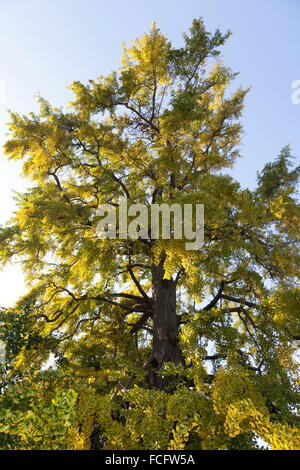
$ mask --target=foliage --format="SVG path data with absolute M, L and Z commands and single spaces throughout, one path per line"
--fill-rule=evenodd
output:
M 43 396 L 42 392 L 23 379 L 22 382 L 10 384 L 5 389 L 0 398 L 0 450 L 52 450 L 67 449 L 67 433 L 74 419 L 74 410 L 77 395 L 73 390 L 61 391 L 57 391 L 52 398 Z

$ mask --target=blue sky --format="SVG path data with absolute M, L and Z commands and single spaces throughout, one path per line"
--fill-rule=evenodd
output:
M 233 35 L 223 49 L 223 59 L 233 70 L 240 73 L 236 81 L 236 86 L 252 87 L 247 97 L 242 121 L 245 133 L 243 140 L 242 155 L 234 170 L 234 174 L 243 186 L 253 187 L 256 179 L 256 172 L 279 153 L 281 147 L 290 142 L 294 155 L 300 159 L 300 106 L 292 103 L 292 82 L 300 79 L 300 45 L 299 36 L 300 0 L 155 0 L 150 1 L 134 0 L 14 0 L 9 2 L 2 0 L 0 8 L 0 145 L 4 144 L 8 109 L 23 113 L 38 110 L 35 97 L 38 92 L 55 106 L 65 106 L 72 96 L 71 92 L 65 88 L 74 80 L 85 82 L 119 67 L 122 49 L 121 44 L 149 30 L 153 20 L 175 45 L 182 42 L 182 33 L 190 27 L 193 18 L 203 16 L 207 28 L 212 31 L 218 27 L 224 31 L 231 28 Z M 23 191 L 28 183 L 20 177 L 20 165 L 6 160 L 0 148 L 0 225 L 11 216 L 14 206 L 12 190 Z M 19 267 L 13 266 L 0 271 L 0 305 L 9 306 L 25 291 Z

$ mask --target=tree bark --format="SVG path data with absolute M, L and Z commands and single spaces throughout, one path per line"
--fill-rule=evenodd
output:
M 148 372 L 148 382 L 150 386 L 160 390 L 170 390 L 175 379 L 174 376 L 161 377 L 158 372 L 165 362 L 172 362 L 177 365 L 184 364 L 184 359 L 180 348 L 178 335 L 179 331 L 178 319 L 176 313 L 176 283 L 172 278 L 171 280 L 163 279 L 164 275 L 163 260 L 156 266 L 152 264 L 152 282 L 153 298 L 154 302 L 153 307 L 153 315 L 154 327 L 152 355 L 151 365 Z

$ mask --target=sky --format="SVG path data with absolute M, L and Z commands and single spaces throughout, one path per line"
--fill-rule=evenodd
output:
M 24 191 L 29 183 L 20 176 L 21 164 L 9 161 L 2 151 L 2 146 L 7 138 L 8 109 L 24 114 L 38 110 L 36 97 L 38 93 L 55 106 L 66 106 L 72 98 L 71 91 L 66 88 L 76 79 L 84 83 L 118 68 L 122 51 L 122 44 L 150 30 L 153 20 L 174 45 L 182 45 L 182 33 L 188 30 L 194 18 L 202 16 L 208 30 L 213 31 L 218 28 L 224 31 L 230 29 L 233 34 L 223 49 L 222 56 L 224 62 L 239 74 L 234 86 L 252 87 L 246 98 L 242 121 L 244 128 L 243 144 L 241 150 L 243 157 L 236 163 L 233 173 L 243 187 L 255 187 L 256 173 L 262 169 L 266 162 L 273 160 L 285 144 L 291 144 L 293 154 L 300 160 L 300 104 L 293 103 L 292 94 L 298 91 L 292 88 L 293 82 L 300 81 L 300 43 L 299 36 L 300 0 L 154 0 L 150 1 L 136 0 L 26 0 L 0 1 L 0 224 L 4 224 L 12 215 L 15 209 L 13 191 Z M 0 270 L 0 306 L 10 307 L 26 291 L 20 266 L 14 265 Z

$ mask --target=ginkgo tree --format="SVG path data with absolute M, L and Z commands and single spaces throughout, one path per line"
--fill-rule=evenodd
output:
M 28 284 L 28 293 L 17 303 L 18 312 L 28 306 L 23 344 L 14 358 L 14 367 L 26 375 L 35 368 L 36 380 L 45 361 L 52 357 L 52 369 L 42 373 L 38 387 L 49 397 L 70 390 L 76 391 L 75 417 L 69 427 L 69 448 L 144 449 L 213 449 L 256 448 L 258 435 L 274 449 L 300 448 L 299 419 L 299 379 L 296 352 L 300 332 L 298 275 L 299 257 L 297 239 L 299 232 L 299 209 L 295 192 L 299 174 L 288 146 L 258 176 L 258 184 L 254 190 L 245 189 L 225 170 L 231 168 L 239 154 L 242 132 L 240 119 L 247 90 L 240 88 L 230 94 L 235 74 L 220 60 L 220 49 L 231 33 L 208 33 L 201 19 L 194 20 L 181 48 L 175 48 L 154 24 L 149 32 L 125 46 L 120 69 L 86 84 L 75 82 L 71 85 L 75 97 L 67 111 L 52 107 L 44 98 L 39 98 L 40 112 L 23 116 L 11 111 L 10 136 L 4 147 L 9 158 L 23 161 L 23 173 L 32 182 L 28 191 L 17 196 L 18 210 L 0 233 L 2 263 L 16 258 L 21 261 Z M 205 205 L 204 244 L 197 250 L 186 250 L 186 238 L 178 239 L 171 234 L 169 239 L 139 236 L 139 226 L 135 238 L 102 238 L 98 236 L 99 208 L 108 203 L 118 212 L 120 201 L 124 196 L 129 204 Z

